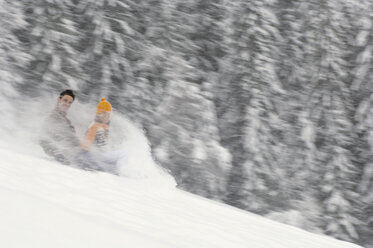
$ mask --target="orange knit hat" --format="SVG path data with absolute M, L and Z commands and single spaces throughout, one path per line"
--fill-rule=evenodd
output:
M 99 114 L 105 112 L 111 112 L 112 110 L 111 104 L 107 101 L 106 100 L 103 96 L 101 99 L 101 102 L 97 105 L 97 109 L 96 114 Z

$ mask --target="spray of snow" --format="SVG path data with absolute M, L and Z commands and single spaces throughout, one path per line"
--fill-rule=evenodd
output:
M 147 183 L 156 184 L 160 186 L 167 186 L 174 187 L 176 184 L 174 179 L 160 166 L 154 162 L 148 141 L 141 129 L 137 127 L 129 120 L 119 113 L 113 105 L 114 109 L 112 116 L 110 128 L 110 148 L 114 150 L 124 150 L 128 155 L 128 160 L 118 161 L 118 167 L 119 175 L 125 177 L 130 180 L 142 180 L 142 183 Z M 43 122 L 55 106 L 57 96 L 51 96 L 49 95 L 30 100 L 23 100 L 13 101 L 13 107 L 12 116 L 2 121 L 0 125 L 0 148 L 4 148 L 9 149 L 50 160 L 51 158 L 45 155 L 38 143 L 39 136 Z M 80 139 L 83 139 L 89 125 L 93 121 L 96 110 L 96 103 L 89 104 L 81 103 L 77 97 L 68 113 L 68 117 L 73 124 Z
M 122 149 L 128 152 L 128 160 L 118 162 L 118 166 L 119 174 L 128 178 L 135 179 L 142 179 L 146 181 L 163 185 L 174 185 L 176 184 L 174 180 L 167 172 L 154 162 L 151 153 L 150 146 L 147 139 L 141 130 L 135 126 L 128 120 L 124 117 L 118 114 L 113 116 L 111 127 L 111 135 L 110 140 L 114 143 L 110 144 L 116 149 Z

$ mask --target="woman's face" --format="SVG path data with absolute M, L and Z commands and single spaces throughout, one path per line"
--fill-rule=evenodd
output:
M 111 112 L 104 112 L 97 115 L 99 116 L 99 117 L 103 123 L 108 123 L 110 120 Z

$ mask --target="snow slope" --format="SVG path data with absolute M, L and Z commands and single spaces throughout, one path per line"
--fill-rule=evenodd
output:
M 120 177 L 101 172 L 89 172 L 61 165 L 55 162 L 35 156 L 0 147 L 0 247 L 36 247 L 80 247 L 153 247 L 179 247 L 209 247 L 298 248 L 314 248 L 318 247 L 333 248 L 350 248 L 359 246 L 323 236 L 312 234 L 302 230 L 282 224 L 218 203 L 177 190 L 172 184 L 147 178 L 139 179 L 128 177 Z

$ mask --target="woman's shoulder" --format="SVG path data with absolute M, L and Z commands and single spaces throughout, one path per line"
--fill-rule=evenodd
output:
M 89 127 L 89 129 L 93 128 L 98 130 L 99 129 L 107 130 L 108 129 L 108 125 L 107 125 L 103 123 L 96 122 L 92 122 Z

